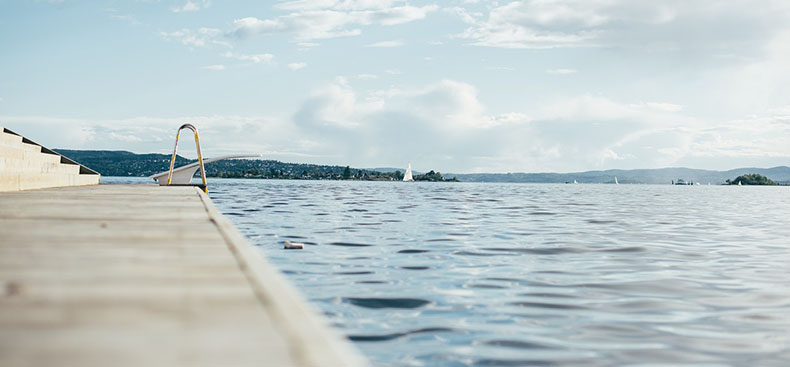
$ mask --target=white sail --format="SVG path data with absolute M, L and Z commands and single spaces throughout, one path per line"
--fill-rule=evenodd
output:
M 614 183 L 616 184 L 619 184 L 617 177 L 615 175 L 614 179 Z
M 414 181 L 412 173 L 412 171 L 410 163 L 409 162 L 408 167 L 404 175 L 403 180 L 405 182 L 410 182 Z
M 577 180 L 575 179 L 574 178 L 573 184 L 578 184 Z

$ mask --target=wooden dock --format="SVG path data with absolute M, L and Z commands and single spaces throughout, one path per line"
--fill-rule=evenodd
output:
M 260 255 L 200 191 L 193 187 L 163 187 L 152 185 L 96 185 L 0 193 L 0 366 L 361 366 L 366 364 L 349 342 L 328 328 L 325 322 Z

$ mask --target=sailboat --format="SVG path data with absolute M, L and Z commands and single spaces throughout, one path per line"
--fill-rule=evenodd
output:
M 578 184 L 577 180 L 575 179 L 574 178 L 573 184 Z
M 409 163 L 406 171 L 404 175 L 403 180 L 405 182 L 412 182 L 414 181 L 412 173 L 412 169 L 410 163 Z
M 617 178 L 615 175 L 614 179 L 614 183 L 617 185 L 619 185 L 619 183 Z

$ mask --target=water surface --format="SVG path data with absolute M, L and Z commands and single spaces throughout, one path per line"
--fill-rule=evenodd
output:
M 790 191 L 787 187 L 498 184 L 238 180 L 213 180 L 210 184 L 212 200 L 231 220 L 376 366 L 667 365 L 737 365 L 786 366 L 790 361 Z M 282 250 L 285 240 L 305 242 L 305 250 Z

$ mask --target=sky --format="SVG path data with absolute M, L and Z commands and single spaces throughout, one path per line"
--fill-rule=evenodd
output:
M 460 173 L 485 172 L 568 172 L 590 170 L 677 167 L 720 169 L 790 165 L 790 1 L 692 0 L 542 0 L 508 1 L 465 0 L 443 1 L 346 0 L 228 1 L 211 0 L 0 0 L 0 124 L 50 148 L 124 150 L 140 153 L 171 153 L 177 127 L 188 122 L 198 126 L 204 156 L 259 152 L 265 159 L 369 168 L 413 166 L 415 170 Z M 194 143 L 182 138 L 180 153 L 194 158 Z

